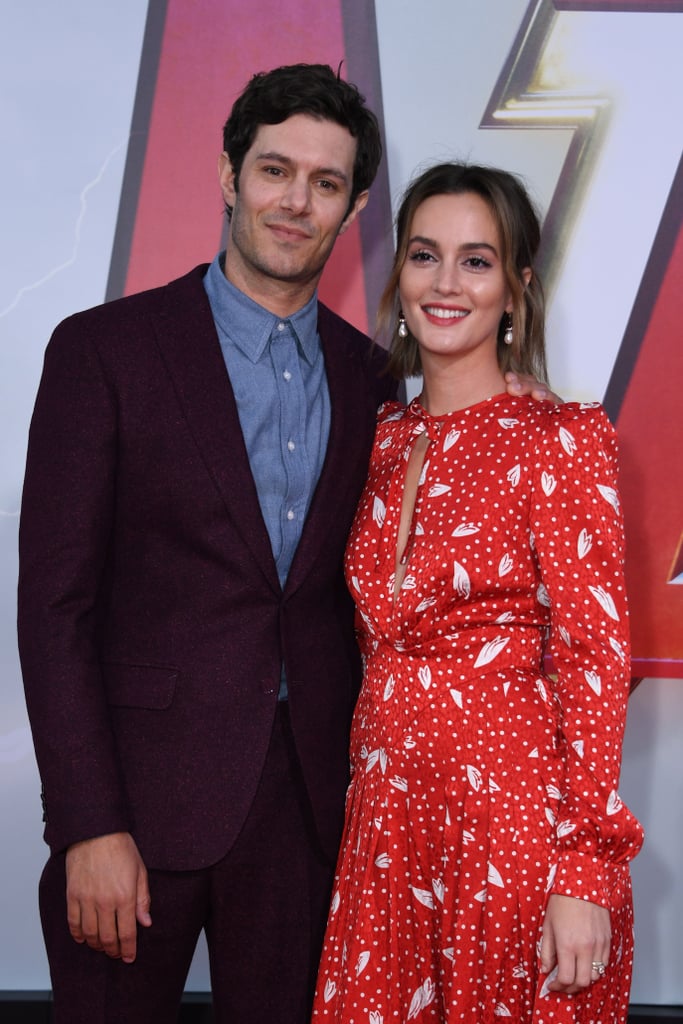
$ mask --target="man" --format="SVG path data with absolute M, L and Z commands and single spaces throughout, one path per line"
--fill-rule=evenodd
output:
M 377 405 L 394 393 L 379 349 L 317 301 L 316 287 L 337 235 L 346 230 L 363 208 L 382 153 L 376 120 L 357 91 L 326 67 L 297 65 L 253 77 L 225 125 L 218 177 L 231 222 L 226 253 L 169 285 L 78 314 L 59 325 L 50 342 L 31 428 L 20 532 L 19 640 L 27 699 L 42 782 L 49 859 L 41 881 L 41 914 L 53 985 L 55 1022 L 158 1024 L 176 1019 L 185 979 L 200 930 L 207 935 L 216 1022 L 306 1024 L 343 815 L 349 723 L 360 675 L 353 635 L 353 613 L 341 572 L 344 544 L 367 467 Z

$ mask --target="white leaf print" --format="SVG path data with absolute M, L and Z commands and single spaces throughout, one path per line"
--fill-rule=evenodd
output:
M 588 533 L 585 528 L 580 531 L 577 544 L 578 557 L 581 559 L 592 549 L 592 535 Z
M 407 734 L 404 739 L 403 743 L 404 749 L 409 750 L 416 748 L 416 742 L 413 737 L 409 734 Z
M 390 436 L 383 441 L 379 444 L 379 450 L 384 450 L 391 446 L 393 442 L 393 438 Z
M 536 596 L 538 603 L 546 607 L 551 607 L 551 601 L 547 591 L 543 583 L 540 583 L 538 587 Z
M 568 455 L 572 456 L 577 449 L 577 444 L 572 434 L 564 427 L 560 427 L 559 432 L 559 437 L 561 445 Z
M 488 867 L 487 882 L 498 887 L 503 888 L 505 887 L 501 874 L 495 866 L 489 863 Z
M 491 775 L 489 778 L 489 792 L 493 793 L 501 791 L 499 786 Z
M 541 485 L 544 492 L 547 497 L 551 495 L 557 486 L 557 482 L 553 475 L 543 471 L 541 478 Z
M 576 823 L 570 820 L 564 820 L 558 824 L 556 832 L 558 838 L 562 838 L 574 832 L 576 828 Z
M 447 493 L 451 491 L 450 485 L 437 483 L 430 487 L 428 494 L 429 497 L 438 497 Z
M 390 422 L 397 421 L 402 419 L 404 414 L 403 410 L 399 410 L 390 414 L 385 418 L 384 422 Z M 380 409 L 379 412 L 384 408 L 384 403 Z
M 494 660 L 507 645 L 510 641 L 510 637 L 497 637 L 483 645 L 474 663 L 475 668 L 489 663 Z
M 547 807 L 545 809 L 545 815 L 550 825 L 554 827 L 556 823 L 556 817 L 554 813 L 551 808 Z
M 616 621 L 619 621 L 619 615 L 612 597 L 607 593 L 603 587 L 595 587 L 589 586 L 589 590 L 593 596 L 609 617 Z
M 487 896 L 487 892 L 485 888 L 475 895 L 474 899 L 481 903 L 485 903 Z
M 373 519 L 381 529 L 384 523 L 386 514 L 386 507 L 383 501 L 377 496 L 375 496 L 373 504 Z
M 455 951 L 454 947 L 447 947 L 442 950 L 443 955 L 452 962 L 454 962 Z
M 370 951 L 364 951 L 360 953 L 356 964 L 355 971 L 357 978 L 361 974 L 367 965 L 370 959 Z
M 382 1014 L 378 1011 L 370 1011 L 369 1016 L 369 1024 L 384 1024 L 384 1019 Z
M 470 593 L 470 581 L 469 576 L 465 568 L 458 562 L 454 560 L 454 570 L 453 585 L 455 592 L 468 599 Z
M 333 916 L 337 911 L 340 904 L 340 895 L 338 889 L 334 894 L 331 904 L 330 912 Z
M 381 817 L 375 817 L 373 820 L 374 825 L 377 830 L 381 830 L 383 823 L 383 821 Z
M 619 510 L 619 498 L 616 490 L 611 487 L 603 485 L 597 485 L 597 489 L 603 498 L 618 512 Z
M 511 681 L 507 680 L 503 683 L 503 692 L 505 697 L 507 697 L 509 690 L 510 686 L 510 682 Z
M 519 964 L 514 967 L 512 971 L 512 977 L 519 979 L 524 979 L 528 976 L 525 968 L 523 964 Z
M 467 775 L 470 786 L 476 791 L 480 790 L 482 783 L 482 778 L 481 773 L 475 766 L 467 765 Z
M 575 751 L 580 759 L 583 759 L 584 755 L 584 740 L 577 740 L 571 743 L 572 747 Z
M 475 841 L 475 834 L 468 830 L 463 830 L 462 835 L 463 843 L 466 845 Z
M 556 965 L 551 972 L 546 977 L 543 983 L 540 994 L 540 998 L 548 998 L 550 994 L 550 984 L 557 978 L 558 968 Z
M 328 979 L 325 984 L 324 991 L 324 1001 L 328 1004 L 334 996 L 336 992 L 336 983 L 330 979 Z
M 498 573 L 499 577 L 502 577 L 509 573 L 514 567 L 514 563 L 510 555 L 506 553 L 500 560 L 498 568 Z
M 422 524 L 423 523 L 418 522 L 415 526 L 415 535 L 418 536 L 423 536 L 424 534 L 424 528 Z
M 613 815 L 618 813 L 623 808 L 623 804 L 617 792 L 613 790 L 610 794 L 607 803 L 606 810 L 608 815 Z
M 391 863 L 391 858 L 388 853 L 383 853 L 378 855 L 375 859 L 375 865 L 380 869 L 386 869 L 390 867 Z
M 429 462 L 428 460 L 424 462 L 420 475 L 419 482 L 418 482 L 420 486 L 424 484 L 427 476 Z
M 497 1003 L 494 1010 L 494 1015 L 501 1017 L 511 1017 L 512 1015 L 510 1011 L 505 1004 L 501 1003 Z
M 532 551 L 536 549 L 535 535 L 533 531 L 529 531 L 529 544 Z
M 509 482 L 515 488 L 519 483 L 521 476 L 521 468 L 519 463 L 508 471 L 506 475 Z
M 535 747 L 530 751 L 529 756 L 531 758 L 538 758 L 539 756 L 539 751 L 538 747 Z
M 538 693 L 542 700 L 546 703 L 548 702 L 547 693 L 546 687 L 544 683 L 541 679 L 537 679 L 535 683 L 535 687 Z
M 592 671 L 584 670 L 584 676 L 588 684 L 598 697 L 601 693 L 601 678 L 596 672 Z
M 479 532 L 480 527 L 474 523 L 470 522 L 458 524 L 452 534 L 453 537 L 460 537 L 475 534 Z
M 416 585 L 416 577 L 413 575 L 407 575 L 404 579 L 401 585 L 401 590 L 411 590 L 415 589 Z
M 420 1012 L 434 1000 L 436 992 L 435 985 L 431 979 L 427 979 L 417 990 L 412 999 L 408 1014 L 408 1020 L 415 1018 Z
M 495 621 L 496 624 L 501 624 L 509 622 L 514 620 L 514 613 L 510 611 L 506 611 L 501 614 Z
M 408 783 L 406 779 L 396 775 L 390 780 L 390 784 L 395 788 L 403 792 L 408 792 Z
M 462 692 L 455 689 L 450 689 L 450 693 L 454 701 L 458 707 L 462 709 L 463 707 Z
M 433 597 L 423 599 L 416 608 L 416 612 L 420 613 L 424 611 L 429 607 L 435 604 L 437 599 Z
M 395 588 L 395 573 L 391 573 L 389 577 L 386 585 L 386 589 L 389 594 L 393 595 Z
M 410 885 L 409 887 L 412 891 L 418 901 L 423 905 L 430 909 L 434 909 L 434 899 L 431 891 L 420 888 Z
M 622 646 L 616 638 L 611 637 L 609 641 L 610 645 L 615 652 L 617 654 L 621 661 L 625 661 L 626 656 L 625 652 Z
M 567 630 L 564 626 L 560 625 L 558 630 L 562 639 L 567 647 L 571 647 L 571 637 Z
M 431 684 L 432 678 L 431 671 L 429 666 L 422 666 L 418 671 L 418 677 L 421 684 L 424 689 L 428 690 Z
M 546 787 L 546 791 L 548 795 L 551 799 L 560 800 L 563 798 L 561 792 L 557 786 L 553 784 L 547 784 Z
M 514 427 L 519 423 L 518 419 L 512 418 L 499 418 L 498 421 L 500 425 L 503 429 L 510 429 Z
M 434 894 L 437 899 L 442 904 L 444 903 L 445 893 L 445 889 L 443 881 L 440 879 L 432 879 L 432 886 Z
M 384 689 L 383 698 L 385 702 L 390 699 L 393 693 L 395 685 L 395 681 L 392 673 L 388 679 Z
M 386 753 L 383 749 L 379 748 L 368 754 L 366 769 L 366 773 L 368 772 L 379 762 L 383 774 L 386 767 Z
M 352 576 L 352 584 L 354 588 L 357 592 L 360 592 L 360 584 L 358 579 L 356 576 Z
M 447 452 L 458 440 L 461 432 L 452 427 L 446 434 L 443 443 L 443 453 Z
M 556 877 L 558 865 L 555 862 L 550 868 L 546 885 L 546 892 L 550 891 L 554 883 Z

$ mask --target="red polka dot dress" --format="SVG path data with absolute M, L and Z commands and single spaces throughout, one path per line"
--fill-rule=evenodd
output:
M 614 431 L 599 405 L 551 405 L 502 394 L 465 410 L 434 419 L 415 400 L 407 408 L 392 402 L 381 409 L 368 479 L 347 548 L 346 577 L 358 608 L 365 673 L 351 736 L 352 777 L 347 798 L 346 822 L 312 1018 L 319 1024 L 501 1023 L 536 1024 L 610 1024 L 626 1021 L 632 957 L 632 907 L 628 864 L 642 843 L 641 827 L 616 794 L 630 672 L 627 612 L 622 572 L 623 546 L 616 478 Z M 578 997 L 549 992 L 537 958 L 544 910 L 549 893 L 561 893 L 602 904 L 611 910 L 612 948 L 607 974 Z M 407 463 L 416 439 L 426 430 L 429 439 L 413 514 L 409 560 L 399 593 L 394 595 L 399 518 Z M 552 656 L 556 678 L 544 674 L 544 654 Z

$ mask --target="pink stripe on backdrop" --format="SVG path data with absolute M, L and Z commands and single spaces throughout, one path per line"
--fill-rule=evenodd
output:
M 217 159 L 222 147 L 222 126 L 237 95 L 255 72 L 291 62 L 328 63 L 336 68 L 345 57 L 341 0 L 330 0 L 322 6 L 318 0 L 295 0 L 282 9 L 281 0 L 201 0 L 169 0 L 125 286 L 126 294 L 157 285 L 185 272 L 196 263 L 210 261 L 219 247 L 224 220 L 217 178 Z M 359 231 L 355 224 L 339 241 L 321 284 L 321 298 L 364 330 L 368 329 Z

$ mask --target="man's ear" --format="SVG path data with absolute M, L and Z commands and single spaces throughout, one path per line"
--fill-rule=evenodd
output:
M 351 209 L 345 218 L 340 227 L 338 234 L 343 234 L 353 222 L 368 202 L 369 195 L 369 191 L 365 190 L 358 195 L 355 200 Z
M 235 176 L 229 156 L 226 152 L 222 152 L 218 159 L 218 172 L 220 185 L 224 203 L 231 208 L 234 206 L 237 193 L 235 185 Z

